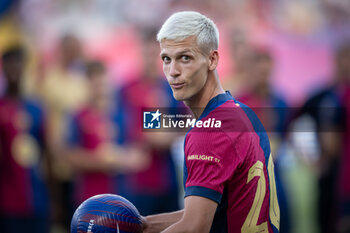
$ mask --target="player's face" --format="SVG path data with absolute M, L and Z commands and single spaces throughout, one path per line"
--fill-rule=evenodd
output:
M 163 70 L 168 82 L 172 88 L 174 97 L 176 100 L 185 101 L 190 100 L 200 93 L 206 83 L 208 76 L 209 57 L 197 44 L 195 37 L 188 37 L 182 41 L 164 40 L 160 43 L 161 52 L 161 56 L 163 63 Z

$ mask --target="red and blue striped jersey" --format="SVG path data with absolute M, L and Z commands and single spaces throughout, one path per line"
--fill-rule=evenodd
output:
M 23 101 L 18 99 L 2 98 L 0 101 L 0 191 L 0 214 L 11 216 L 30 216 L 39 215 L 43 216 L 48 214 L 48 195 L 43 168 L 43 164 L 44 128 L 44 115 L 42 109 L 38 104 L 31 101 Z
M 210 232 L 220 233 L 227 232 L 231 233 L 238 232 L 278 232 L 279 226 L 279 208 L 277 197 L 274 174 L 274 170 L 269 141 L 268 137 L 260 121 L 251 109 L 234 99 L 227 91 L 211 99 L 198 120 L 203 122 L 210 121 L 221 122 L 220 127 L 205 128 L 196 126 L 189 130 L 185 138 L 185 161 L 184 174 L 185 196 L 195 195 L 208 198 L 218 203 L 217 208 Z M 212 126 L 215 124 L 206 124 Z

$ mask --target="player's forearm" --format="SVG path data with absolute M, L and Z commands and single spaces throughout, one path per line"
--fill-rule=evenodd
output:
M 160 232 L 163 233 L 209 233 L 210 227 L 205 226 L 208 224 L 204 223 L 197 223 L 190 220 L 192 219 L 181 219 L 181 220 L 170 226 L 163 231 Z
M 180 221 L 183 216 L 183 210 L 179 210 L 174 212 L 161 214 L 147 216 L 143 219 L 145 219 L 145 228 L 143 232 L 146 233 L 158 233 L 162 231 L 177 222 Z
M 162 233 L 209 233 L 214 217 L 217 207 L 217 203 L 209 199 L 199 196 L 187 196 L 185 199 L 185 204 L 184 213 L 182 217 L 179 221 L 162 231 Z
M 190 233 L 189 229 L 184 226 L 182 222 L 178 222 L 170 226 L 163 231 L 160 232 L 162 233 Z

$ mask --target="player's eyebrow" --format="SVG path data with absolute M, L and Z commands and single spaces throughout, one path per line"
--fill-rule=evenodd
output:
M 188 53 L 186 52 L 191 52 L 191 50 L 189 49 L 185 49 L 181 51 L 180 51 L 175 54 L 175 56 L 177 56 L 181 54 Z
M 169 56 L 165 53 L 161 52 L 160 55 L 160 57 Z
M 183 50 L 182 50 L 178 52 L 176 52 L 174 56 L 176 57 L 182 54 L 190 52 L 192 53 L 192 50 L 190 49 L 185 49 Z M 160 55 L 161 57 L 168 56 L 168 54 L 166 53 L 161 52 Z

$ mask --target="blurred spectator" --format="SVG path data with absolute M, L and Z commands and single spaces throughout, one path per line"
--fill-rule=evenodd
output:
M 273 132 L 277 133 L 281 136 L 286 126 L 287 120 L 287 104 L 285 100 L 272 89 L 270 79 L 272 75 L 274 67 L 274 61 L 267 48 L 258 48 L 252 49 L 250 57 L 249 68 L 247 66 L 247 74 L 245 81 L 249 87 L 245 92 L 238 96 L 239 100 L 253 108 L 256 113 L 261 120 L 267 132 L 271 134 Z M 277 151 L 275 146 L 274 151 Z
M 116 145 L 117 138 L 119 133 L 117 122 L 113 122 L 111 103 L 111 89 L 108 82 L 104 66 L 99 62 L 92 62 L 87 65 L 87 74 L 89 90 L 89 94 L 88 103 L 77 111 L 69 128 L 70 131 L 68 140 L 69 146 L 63 153 L 66 160 L 66 165 L 70 165 L 78 176 L 75 183 L 74 192 L 75 207 L 88 198 L 98 194 L 109 193 L 118 193 L 114 176 L 117 172 L 134 171 L 142 169 L 147 166 L 148 158 L 136 150 L 126 149 Z
M 234 96 L 238 96 L 250 90 L 250 86 L 247 80 L 249 77 L 249 73 L 251 69 L 253 50 L 250 43 L 247 40 L 245 33 L 242 30 L 236 29 L 232 31 L 231 42 L 231 50 L 232 56 L 234 63 L 234 73 L 232 77 L 228 77 L 224 84 L 225 89 L 229 90 Z
M 48 232 L 49 220 L 48 195 L 44 170 L 45 153 L 44 123 L 45 121 L 43 112 L 38 102 L 24 98 L 22 87 L 22 80 L 26 62 L 26 55 L 22 46 L 15 46 L 6 50 L 2 55 L 2 63 L 3 71 L 6 83 L 5 95 L 0 100 L 0 206 L 0 219 L 1 231 L 7 233 L 16 233 L 23 232 L 44 233 Z
M 345 130 L 343 137 L 341 142 L 343 151 L 342 157 L 340 159 L 340 166 L 339 181 L 338 183 L 340 191 L 339 194 L 340 200 L 339 205 L 340 203 L 340 219 L 338 227 L 340 233 L 350 232 L 350 169 L 350 103 L 350 43 L 347 43 L 340 47 L 336 58 L 337 64 L 337 71 L 338 85 L 340 90 L 341 96 L 341 103 L 344 108 L 345 114 L 345 127 L 341 129 Z
M 288 108 L 286 102 L 271 89 L 270 80 L 274 67 L 274 62 L 267 48 L 256 48 L 251 50 L 251 60 L 245 81 L 249 86 L 248 91 L 237 97 L 238 100 L 252 108 L 262 122 L 269 136 L 271 145 L 271 149 L 275 164 L 276 181 L 276 185 L 279 192 L 278 198 L 279 200 L 281 216 L 280 221 L 280 232 L 291 232 L 290 220 L 287 196 L 281 176 L 282 172 L 279 162 L 280 156 L 278 152 L 279 146 L 284 139 L 284 131 L 287 121 L 287 114 Z
M 137 80 L 121 88 L 119 100 L 119 108 L 123 115 L 125 129 L 123 130 L 126 144 L 132 144 L 143 149 L 145 156 L 151 156 L 151 164 L 147 169 L 141 172 L 129 175 L 125 177 L 125 195 L 139 210 L 142 215 L 145 215 L 177 210 L 178 208 L 178 191 L 174 163 L 171 156 L 170 147 L 175 137 L 173 133 L 157 132 L 142 132 L 142 112 L 143 108 L 155 108 L 176 107 L 177 103 L 173 98 L 171 90 L 165 78 L 159 75 L 159 66 L 160 62 L 159 53 L 159 45 L 156 40 L 155 31 L 150 31 L 143 39 L 144 76 Z
M 62 145 L 63 137 L 67 128 L 67 124 L 65 116 L 73 111 L 74 111 L 85 103 L 87 98 L 87 87 L 86 80 L 84 76 L 85 72 L 85 62 L 83 57 L 81 43 L 78 38 L 72 35 L 66 35 L 61 38 L 58 54 L 58 59 L 47 69 L 42 85 L 42 96 L 48 111 L 49 129 L 50 145 Z
M 52 153 L 53 167 L 53 171 L 56 181 L 54 187 L 54 206 L 55 221 L 61 222 L 62 220 L 68 228 L 70 224 L 69 210 L 72 208 L 70 200 L 72 172 L 70 168 L 62 158 L 62 156 L 59 152 L 63 146 L 64 137 L 67 133 L 68 125 L 68 120 L 67 116 L 78 109 L 86 102 L 87 96 L 87 85 L 85 76 L 85 62 L 82 53 L 81 45 L 79 39 L 72 35 L 64 35 L 60 42 L 57 60 L 48 69 L 45 74 L 44 80 L 41 84 L 41 95 L 47 111 L 47 139 L 49 148 Z
M 344 117 L 341 99 L 344 94 L 348 82 L 349 70 L 349 51 L 340 48 L 335 57 L 335 76 L 332 83 L 313 94 L 306 102 L 301 110 L 301 115 L 307 114 L 312 118 L 316 126 L 316 133 L 320 152 L 317 163 L 318 185 L 318 220 L 321 232 L 335 232 L 336 227 L 338 206 L 337 189 L 337 183 L 339 171 L 339 163 L 342 153 L 342 146 L 341 148 L 342 139 L 341 130 L 344 129 Z M 343 180 L 341 186 L 349 182 Z
M 333 66 L 332 48 L 350 39 L 350 1 L 341 0 L 275 1 L 226 1 L 202 0 L 189 1 L 179 0 L 175 1 L 145 0 L 141 5 L 138 0 L 126 1 L 105 0 L 71 1 L 39 0 L 1 0 L 0 5 L 0 52 L 16 41 L 23 41 L 31 54 L 40 54 L 38 63 L 34 56 L 29 56 L 29 69 L 33 62 L 33 76 L 25 75 L 24 85 L 28 92 L 39 90 L 48 113 L 45 121 L 39 124 L 48 124 L 47 142 L 53 153 L 53 164 L 57 183 L 50 194 L 54 202 L 52 211 L 54 222 L 64 217 L 68 229 L 70 221 L 68 209 L 72 209 L 70 198 L 73 173 L 68 159 L 79 161 L 78 156 L 65 156 L 61 152 L 64 136 L 69 128 L 67 116 L 90 106 L 87 102 L 90 81 L 86 80 L 85 54 L 101 58 L 108 63 L 109 71 L 115 79 L 114 85 L 129 84 L 123 87 L 117 99 L 119 112 L 111 108 L 113 124 L 118 121 L 119 132 L 112 136 L 130 146 L 143 149 L 143 154 L 152 156 L 150 168 L 126 177 L 126 184 L 117 183 L 120 194 L 127 193 L 126 197 L 133 196 L 141 210 L 157 211 L 167 193 L 177 193 L 172 163 L 169 157 L 168 147 L 176 136 L 163 133 L 142 133 L 141 119 L 142 107 L 167 107 L 176 105 L 166 82 L 161 81 L 157 68 L 159 51 L 157 45 L 145 41 L 144 56 L 139 56 L 139 42 L 135 32 L 149 25 L 155 25 L 171 12 L 182 10 L 196 10 L 213 16 L 221 31 L 220 58 L 222 62 L 218 72 L 223 74 L 226 88 L 235 96 L 249 97 L 246 103 L 262 114 L 265 126 L 270 135 L 276 161 L 276 173 L 283 166 L 283 178 L 289 181 L 286 191 L 293 202 L 290 206 L 294 232 L 315 232 L 317 228 L 334 227 L 337 210 L 327 213 L 327 208 L 339 201 L 340 221 L 338 226 L 341 232 L 349 231 L 350 187 L 349 122 L 344 126 L 334 118 L 341 106 L 350 114 L 349 105 L 350 93 L 348 85 L 349 69 L 346 46 L 339 50 L 337 67 Z M 316 120 L 318 129 L 305 132 L 304 123 L 309 123 L 310 117 L 301 117 L 301 131 L 289 134 L 301 144 L 278 143 L 285 138 L 279 132 L 284 123 L 283 108 L 276 102 L 272 103 L 266 93 L 271 93 L 280 100 L 277 91 L 291 104 L 304 103 L 309 93 L 333 80 L 332 72 L 337 68 L 337 81 L 330 83 L 326 90 L 308 102 L 303 109 Z M 318 210 L 314 208 L 316 200 L 315 181 L 315 169 L 318 173 L 324 193 L 320 195 L 323 203 L 320 214 L 325 219 L 320 226 L 316 226 L 314 217 Z M 255 57 L 251 43 L 267 44 L 275 60 Z M 273 89 L 266 90 L 262 77 L 270 66 L 274 66 L 273 77 L 266 78 Z M 6 79 L 0 76 L 0 96 L 7 92 Z M 129 83 L 135 76 L 139 77 L 142 61 L 146 68 L 141 80 Z M 75 33 L 63 36 L 56 52 L 56 38 L 68 30 Z M 224 77 L 231 68 L 231 60 L 227 53 L 233 53 L 233 77 Z M 331 193 L 336 179 L 338 183 L 339 197 Z M 88 171 L 84 168 L 75 167 L 80 178 Z M 33 184 L 29 181 L 23 181 L 19 187 L 26 189 Z M 289 153 L 280 154 L 281 147 L 288 147 Z M 345 131 L 343 137 L 337 133 L 337 126 Z M 1 166 L 7 161 L 1 152 L 0 156 Z M 318 153 L 316 134 L 322 151 Z M 299 152 L 309 160 L 298 159 Z M 340 163 L 339 172 L 334 171 L 337 163 Z M 140 12 L 145 7 L 154 10 Z M 285 225 L 282 218 L 281 232 Z M 0 123 L 5 115 L 0 114 Z M 311 102 L 317 106 L 309 108 Z M 38 70 L 36 64 L 43 65 Z M 79 127 L 73 127 L 70 131 L 74 131 Z M 339 180 L 331 175 L 339 175 Z M 52 58 L 57 59 L 51 65 Z M 227 44 L 233 45 L 229 50 Z

